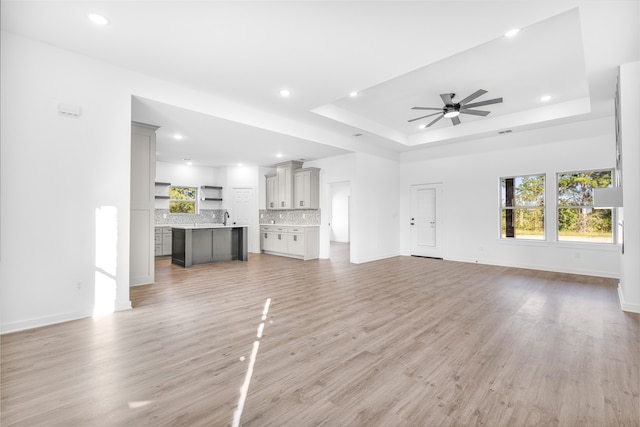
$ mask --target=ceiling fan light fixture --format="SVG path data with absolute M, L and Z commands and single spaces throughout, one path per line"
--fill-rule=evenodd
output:
M 444 115 L 445 118 L 453 118 L 459 116 L 460 112 L 458 110 L 452 109 L 445 112 Z

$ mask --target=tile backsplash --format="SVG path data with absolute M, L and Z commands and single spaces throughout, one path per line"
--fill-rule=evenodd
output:
M 303 210 L 299 209 L 291 210 L 271 210 L 261 209 L 259 212 L 260 216 L 259 225 L 274 224 L 303 225 L 320 225 L 321 221 L 321 210 Z
M 259 212 L 259 225 L 274 224 L 303 225 L 320 225 L 321 221 L 321 210 L 269 210 L 261 209 Z M 159 225 L 163 225 L 203 223 L 222 223 L 225 209 L 201 209 L 198 214 L 179 214 L 169 213 L 169 209 L 155 209 L 155 224 Z
M 193 214 L 179 213 L 181 214 L 170 213 L 168 209 L 155 209 L 155 224 L 162 225 L 182 224 L 205 223 L 222 223 L 225 210 L 223 209 L 200 209 L 199 214 Z

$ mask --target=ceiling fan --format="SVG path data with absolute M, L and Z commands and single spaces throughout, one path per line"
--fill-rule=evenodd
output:
M 437 115 L 439 116 L 424 127 L 430 127 L 444 117 L 450 118 L 454 126 L 461 124 L 458 114 L 467 114 L 479 116 L 486 116 L 491 112 L 480 110 L 475 110 L 471 108 L 503 102 L 503 98 L 497 98 L 489 100 L 472 103 L 468 103 L 488 92 L 481 89 L 458 102 L 454 101 L 455 93 L 440 94 L 440 96 L 446 106 L 442 107 L 411 107 L 415 110 L 438 110 L 438 112 L 415 118 L 407 121 L 412 122 Z

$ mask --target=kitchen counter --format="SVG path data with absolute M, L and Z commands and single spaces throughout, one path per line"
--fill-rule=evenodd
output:
M 214 228 L 218 229 L 225 228 L 229 229 L 238 228 L 237 226 L 233 225 L 226 225 L 219 223 L 197 223 L 195 224 L 179 224 L 169 225 L 173 228 L 184 229 L 209 229 Z
M 237 260 L 248 261 L 247 248 L 247 227 L 243 226 L 216 224 L 183 224 L 181 225 L 171 225 L 172 231 L 172 263 L 188 268 L 193 265 L 223 261 Z
M 288 224 L 282 224 L 278 223 L 276 224 L 259 224 L 260 227 L 266 226 L 279 227 L 292 227 L 303 228 L 316 227 L 320 227 L 320 225 L 308 225 Z

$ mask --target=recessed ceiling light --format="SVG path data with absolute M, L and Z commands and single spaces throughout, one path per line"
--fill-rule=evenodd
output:
M 238 163 L 237 166 L 239 167 L 243 167 L 243 163 Z
M 174 134 L 173 138 L 177 140 L 182 140 L 183 138 L 184 137 L 180 134 Z
M 353 91 L 351 92 L 350 92 L 349 96 L 353 98 L 354 97 L 358 96 L 359 92 L 358 94 L 358 91 Z
M 279 153 L 277 154 L 276 155 L 277 158 L 282 158 L 283 156 L 283 154 Z
M 108 25 L 111 22 L 107 18 L 99 14 L 94 13 L 90 13 L 89 15 L 88 13 L 88 18 L 95 24 L 97 25 L 104 26 Z
M 289 97 L 291 95 L 291 91 L 287 89 L 284 89 L 280 90 L 280 95 L 283 97 Z
M 192 159 L 186 158 L 182 159 L 185 161 L 187 165 L 191 166 L 194 163 L 190 160 Z
M 550 100 L 551 98 L 551 96 L 549 95 L 545 95 L 540 98 L 540 99 L 542 102 L 546 102 Z
M 520 32 L 520 30 L 519 28 L 515 28 L 508 31 L 504 34 L 507 37 L 513 37 Z

